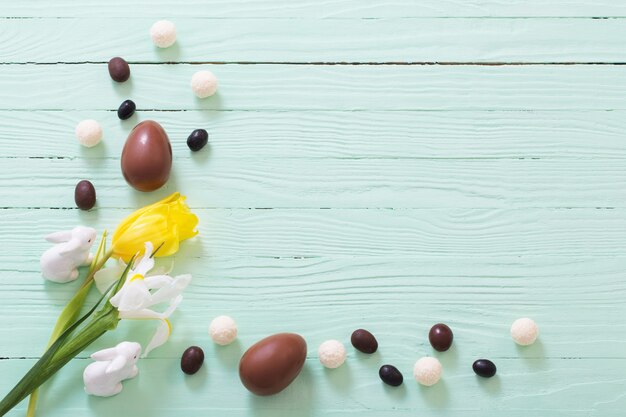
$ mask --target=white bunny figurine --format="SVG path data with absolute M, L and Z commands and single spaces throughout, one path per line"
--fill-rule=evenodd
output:
M 106 397 L 115 395 L 121 392 L 123 387 L 121 381 L 134 377 L 139 373 L 136 364 L 141 352 L 141 344 L 134 342 L 121 342 L 117 346 L 99 351 L 91 355 L 91 358 L 97 361 L 88 365 L 84 370 L 83 377 L 86 393 L 93 395 Z
M 41 256 L 40 263 L 43 277 L 49 280 L 56 282 L 63 283 L 75 280 L 79 274 L 77 267 L 91 263 L 93 256 L 89 251 L 96 238 L 96 232 L 93 228 L 81 226 L 78 226 L 71 230 L 58 232 L 47 235 L 45 239 L 50 242 L 57 244 L 49 249 Z

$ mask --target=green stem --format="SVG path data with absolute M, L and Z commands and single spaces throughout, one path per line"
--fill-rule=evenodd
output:
M 4 398 L 0 403 L 0 417 L 4 416 L 5 414 L 45 382 L 79 353 L 105 333 L 116 328 L 120 319 L 118 310 L 110 304 L 110 298 L 119 291 L 125 282 L 128 273 L 134 260 L 134 256 L 130 261 L 119 280 L 111 286 L 92 308 L 84 315 L 68 327 L 47 350 L 28 372 Z M 98 307 L 108 295 L 106 303 L 99 311 L 95 312 Z M 89 318 L 91 318 L 89 322 L 79 330 L 76 330 Z
M 111 308 L 101 314 L 98 314 L 83 328 L 79 331 L 69 340 L 65 340 L 52 356 L 48 358 L 42 357 L 29 371 L 7 395 L 0 403 L 0 416 L 3 416 L 64 366 L 79 353 L 109 330 L 113 330 L 117 325 L 119 321 L 117 310 Z
M 94 261 L 91 265 L 88 273 L 80 288 L 64 308 L 58 318 L 49 340 L 47 348 L 49 348 L 58 338 L 72 323 L 76 321 L 91 287 L 95 273 L 99 271 L 112 256 L 112 251 L 110 250 L 101 257 L 103 251 L 106 244 L 106 231 L 103 231 L 102 240 L 94 257 Z M 28 417 L 34 417 L 35 414 L 39 391 L 34 389 L 30 397 L 26 415 Z

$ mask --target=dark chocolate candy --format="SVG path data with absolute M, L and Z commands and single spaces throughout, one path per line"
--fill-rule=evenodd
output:
M 131 100 L 124 100 L 126 101 L 122 102 L 117 111 L 117 114 L 119 119 L 124 120 L 129 119 L 134 113 L 136 109 L 136 107 L 135 103 Z
M 447 351 L 450 347 L 453 341 L 453 334 L 451 329 L 446 325 L 442 323 L 438 323 L 433 326 L 430 330 L 428 335 L 430 343 L 434 349 L 440 352 Z
M 76 185 L 74 194 L 75 202 L 77 207 L 83 210 L 88 210 L 94 207 L 96 200 L 96 193 L 95 188 L 91 182 L 87 180 L 82 180 Z
M 395 387 L 400 386 L 403 382 L 403 375 L 395 366 L 391 365 L 383 365 L 379 370 L 379 376 L 383 382 L 387 384 Z
M 184 351 L 181 357 L 181 368 L 184 373 L 191 375 L 196 373 L 201 367 L 204 361 L 204 352 L 200 347 L 196 346 L 191 346 Z
M 128 64 L 123 58 L 119 57 L 113 57 L 108 63 L 108 70 L 111 77 L 114 81 L 119 82 L 125 82 L 130 76 L 130 69 Z
M 196 129 L 191 133 L 187 139 L 187 144 L 191 151 L 197 152 L 202 149 L 208 142 L 208 132 L 203 129 Z
M 472 368 L 476 374 L 482 377 L 488 378 L 493 377 L 496 373 L 497 369 L 495 364 L 491 361 L 486 359 L 478 359 L 473 363 Z
M 371 354 L 377 351 L 378 347 L 378 343 L 375 337 L 369 331 L 362 329 L 357 329 L 352 333 L 351 338 L 351 342 L 354 347 L 358 350 L 364 353 Z

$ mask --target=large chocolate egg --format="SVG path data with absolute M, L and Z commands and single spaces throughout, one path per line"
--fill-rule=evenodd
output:
M 291 333 L 280 333 L 265 338 L 250 347 L 244 354 L 240 361 L 239 372 L 242 383 L 249 390 L 255 394 L 263 396 L 276 394 L 286 388 L 299 374 L 305 362 L 307 350 L 306 342 L 301 336 Z
M 167 134 L 160 124 L 154 121 L 148 120 L 136 125 L 130 133 L 124 146 L 121 157 L 121 167 L 123 175 L 129 185 L 140 191 L 152 191 L 158 189 L 166 183 L 170 174 L 172 163 L 172 150 Z

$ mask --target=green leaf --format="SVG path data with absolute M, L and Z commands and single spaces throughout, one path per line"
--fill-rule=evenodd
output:
M 132 258 L 119 280 L 110 287 L 90 310 L 61 333 L 56 340 L 26 374 L 5 397 L 0 403 L 0 417 L 4 415 L 53 375 L 85 348 L 98 339 L 101 335 L 114 328 L 119 320 L 119 315 L 117 311 L 108 301 L 102 309 L 96 312 L 97 308 L 105 298 L 109 297 L 112 289 L 119 290 L 120 282 L 124 282 L 134 258 Z M 92 321 L 72 338 L 68 339 L 77 328 L 93 314 Z
M 106 231 L 104 231 L 99 245 L 89 269 L 88 275 L 83 284 L 66 305 L 59 316 L 56 322 L 51 335 L 48 347 L 67 329 L 70 324 L 76 320 L 83 306 L 90 289 L 93 279 L 90 279 L 96 271 L 95 270 L 99 263 L 104 249 L 106 245 Z
M 106 241 L 107 233 L 105 229 L 102 234 L 101 240 L 90 266 L 87 277 L 77 292 L 66 305 L 57 319 L 48 343 L 47 347 L 48 349 L 68 327 L 77 318 L 91 287 L 92 279 L 100 262 L 100 258 L 106 253 Z M 34 390 L 29 401 L 26 417 L 34 417 L 38 396 L 38 390 Z M 107 257 L 104 262 L 109 258 Z
M 95 312 L 100 303 L 104 300 L 105 296 L 102 296 L 94 306 L 89 311 L 60 334 L 56 340 L 46 351 L 43 355 L 33 366 L 29 371 L 7 395 L 0 403 L 0 416 L 2 416 L 26 397 L 31 392 L 45 382 L 46 378 L 42 370 L 49 367 L 51 360 L 55 354 L 61 347 L 69 335 L 92 314 Z

